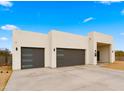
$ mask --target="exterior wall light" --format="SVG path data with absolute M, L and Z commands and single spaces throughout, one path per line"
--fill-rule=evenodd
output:
M 16 46 L 16 51 L 18 51 L 18 48 Z
M 55 51 L 55 48 L 52 50 Z
M 97 55 L 97 53 L 95 49 L 95 58 Z
M 97 55 L 97 53 L 95 53 L 95 58 Z

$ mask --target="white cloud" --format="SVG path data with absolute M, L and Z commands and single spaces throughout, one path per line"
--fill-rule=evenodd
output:
M 14 30 L 18 30 L 19 28 L 17 26 L 13 25 L 6 24 L 8 25 L 1 26 L 1 30 L 10 30 L 10 31 Z
M 0 1 L 0 5 L 6 7 L 12 7 L 13 5 L 13 3 L 8 1 Z
M 124 8 L 121 12 L 122 15 L 124 15 Z
M 9 39 L 5 37 L 0 37 L 0 40 L 5 41 L 7 41 Z
M 85 19 L 84 18 L 83 23 L 84 23 L 94 20 L 94 18 L 92 17 L 90 17 Z
M 116 1 L 100 1 L 101 4 L 107 5 L 111 5 L 113 3 L 118 3 L 122 1 L 114 0 Z
M 119 34 L 124 36 L 124 32 L 122 33 Z

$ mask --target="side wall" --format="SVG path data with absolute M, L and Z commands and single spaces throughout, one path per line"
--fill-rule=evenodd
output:
M 88 38 L 86 37 L 81 36 L 68 33 L 56 31 L 51 31 L 50 33 L 49 31 L 49 35 L 51 42 L 51 54 L 50 52 L 51 56 L 50 54 L 51 58 L 51 67 L 54 68 L 56 67 L 56 48 L 66 48 L 81 49 L 85 49 L 85 56 L 86 62 L 85 60 L 86 64 L 89 62 L 89 58 L 88 55 L 89 57 L 88 52 Z
M 17 70 L 21 69 L 21 47 L 33 47 L 44 48 L 45 50 L 45 67 L 46 67 L 50 66 L 50 62 L 48 58 L 49 58 L 49 47 L 48 36 L 46 35 L 32 32 L 20 31 L 13 31 L 13 60 L 12 67 L 13 65 L 13 70 Z M 16 48 L 18 49 L 16 52 Z

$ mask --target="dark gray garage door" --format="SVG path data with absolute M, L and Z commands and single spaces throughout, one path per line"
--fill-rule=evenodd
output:
M 22 69 L 33 68 L 44 67 L 44 49 L 40 48 L 32 48 L 22 47 L 21 50 L 21 67 Z
M 68 66 L 81 65 L 85 64 L 85 50 L 81 49 L 69 49 L 61 48 L 57 48 L 57 67 Z

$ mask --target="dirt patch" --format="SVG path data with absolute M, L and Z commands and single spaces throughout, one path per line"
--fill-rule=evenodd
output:
M 103 67 L 114 69 L 120 70 L 124 70 L 124 61 L 117 61 L 115 62 L 110 64 L 106 64 L 100 65 Z
M 5 87 L 12 73 L 12 68 L 9 66 L 0 66 L 0 91 L 4 90 Z

